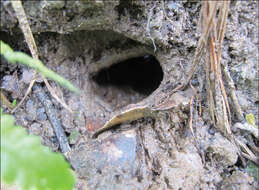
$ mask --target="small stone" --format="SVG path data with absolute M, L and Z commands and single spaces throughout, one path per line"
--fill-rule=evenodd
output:
M 29 128 L 29 133 L 32 134 L 37 135 L 37 136 L 41 135 L 42 131 L 42 129 L 41 124 L 35 122 L 35 123 L 32 124 Z
M 32 81 L 34 74 L 34 72 L 32 70 L 24 69 L 22 74 L 22 78 L 20 82 L 25 82 L 23 83 L 28 84 Z
M 65 129 L 70 129 L 74 127 L 73 122 L 73 117 L 71 117 L 71 115 L 67 110 L 63 110 L 61 111 L 62 121 L 62 125 L 63 125 Z
M 26 115 L 25 118 L 25 120 L 30 121 L 34 121 L 34 120 L 30 115 Z
M 16 81 L 14 76 L 12 75 L 7 75 L 5 76 L 4 76 L 2 80 L 3 80 L 2 85 L 1 83 L 1 88 L 7 91 L 12 92 L 14 89 L 15 84 L 14 86 L 15 81 Z
M 45 122 L 44 120 L 43 127 L 43 135 L 47 137 L 55 137 L 55 134 L 53 128 L 50 123 L 50 122 L 46 120 Z
M 197 153 L 192 153 L 190 152 L 186 153 L 175 151 L 171 152 L 174 157 L 174 161 L 173 161 L 171 166 L 162 171 L 162 176 L 167 176 L 169 185 L 174 189 L 194 189 L 195 185 L 200 182 L 199 181 L 204 171 L 200 157 Z
M 213 128 L 209 128 L 209 131 L 208 131 L 210 135 L 215 135 L 215 130 Z
M 221 164 L 225 166 L 229 166 L 234 165 L 237 161 L 238 157 L 237 152 L 238 152 L 237 147 L 225 138 L 219 133 L 214 134 L 214 138 L 211 142 L 209 149 L 213 154 L 216 161 L 221 163 Z
M 49 138 L 43 137 L 41 139 L 42 144 L 47 146 L 51 148 L 51 150 L 55 152 L 56 151 L 58 151 L 59 145 L 59 144 L 56 137 Z
M 46 113 L 45 115 L 45 110 L 42 106 L 42 108 L 37 109 L 37 120 L 41 121 L 45 121 L 47 118 Z
M 12 75 L 7 75 L 3 77 L 1 86 L 0 87 L 5 90 L 9 92 L 12 92 L 12 98 L 16 99 L 17 98 L 19 97 L 20 93 L 20 91 L 18 83 L 19 83 L 17 78 L 14 74 Z
M 252 177 L 250 177 L 246 174 L 240 171 L 234 171 L 232 175 L 224 180 L 220 189 L 229 190 L 250 190 L 254 189 L 251 184 L 252 184 L 253 180 Z
M 191 84 L 194 86 L 198 86 L 199 85 L 199 81 L 197 79 L 193 79 L 192 81 L 191 79 Z
M 27 126 L 29 122 L 26 120 L 24 116 L 20 116 L 22 117 L 18 116 L 18 113 L 16 116 L 16 123 L 15 121 L 16 125 L 25 126 Z
M 35 104 L 33 100 L 29 99 L 26 103 L 26 109 L 27 115 L 26 119 L 30 121 L 34 121 L 36 118 L 37 117 L 36 112 L 36 108 Z

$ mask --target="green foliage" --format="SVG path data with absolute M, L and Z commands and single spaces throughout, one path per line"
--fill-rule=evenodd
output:
M 13 106 L 15 107 L 17 103 L 16 100 L 17 99 L 13 100 L 12 105 Z
M 49 148 L 42 146 L 39 137 L 27 134 L 25 129 L 19 126 L 14 126 L 14 119 L 11 115 L 7 115 L 3 114 L 5 115 L 1 115 L 1 177 L 6 183 L 11 184 L 15 183 L 25 190 L 30 189 L 46 190 L 44 189 L 57 190 L 71 190 L 74 186 L 75 180 L 72 171 L 62 155 L 57 153 L 51 152 Z
M 255 126 L 255 120 L 254 115 L 250 113 L 251 114 L 246 114 L 246 119 L 248 123 L 254 126 Z
M 53 80 L 57 82 L 61 85 L 78 94 L 79 94 L 79 90 L 70 83 L 70 82 L 46 67 L 45 67 L 43 63 L 39 60 L 34 59 L 24 53 L 20 52 L 14 52 L 9 45 L 6 44 L 2 41 L 0 41 L 1 51 L 0 53 L 7 59 L 10 63 L 14 64 L 18 62 L 28 66 L 36 70 L 44 76 Z

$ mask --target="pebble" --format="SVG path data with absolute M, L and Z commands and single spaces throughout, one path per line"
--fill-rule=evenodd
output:
M 34 74 L 34 72 L 32 70 L 24 69 L 22 75 L 22 79 L 20 80 L 26 84 L 30 84 L 31 80 L 32 81 Z
M 44 134 L 43 135 L 47 137 L 55 137 L 55 134 L 53 128 L 50 123 L 49 121 L 45 121 L 43 124 L 44 132 L 43 130 Z
M 29 128 L 29 133 L 32 134 L 37 135 L 37 136 L 41 135 L 42 131 L 41 124 L 35 122 L 35 123 L 32 124 Z
M 208 131 L 210 135 L 214 135 L 215 134 L 215 130 L 213 128 L 209 128 L 209 131 Z
M 191 79 L 191 84 L 194 86 L 198 86 L 199 85 L 199 81 L 197 79 L 193 79 L 192 81 Z
M 216 159 L 219 158 L 217 161 L 221 163 L 221 164 L 225 166 L 229 166 L 234 165 L 237 161 L 238 156 L 237 153 L 238 151 L 236 146 L 224 137 L 219 133 L 214 134 L 214 138 L 211 142 L 209 150 L 210 149 L 214 155 L 218 155 L 214 158 Z
M 178 9 L 178 5 L 172 1 L 169 1 L 168 3 L 168 7 L 170 10 L 177 11 Z
M 4 76 L 2 80 L 1 88 L 7 91 L 12 92 L 14 90 L 14 86 L 16 86 L 15 83 L 16 82 L 15 78 L 11 75 L 6 75 L 8 76 Z
M 41 140 L 42 144 L 47 146 L 51 148 L 51 150 L 55 152 L 56 151 L 58 151 L 59 145 L 56 137 L 51 137 L 53 138 L 42 138 Z
M 27 111 L 26 119 L 29 121 L 34 121 L 36 118 L 37 117 L 36 112 L 36 108 L 35 104 L 33 100 L 29 99 L 26 103 L 26 113 Z
M 17 76 L 16 78 L 15 75 L 7 75 L 3 77 L 2 82 L 0 87 L 4 90 L 9 91 L 7 92 L 12 92 L 12 98 L 16 99 L 17 98 L 20 96 L 20 92 L 18 82 Z
M 45 121 L 47 118 L 46 113 L 45 115 L 45 110 L 42 106 L 41 108 L 37 109 L 37 120 L 41 121 Z
M 253 180 L 252 177 L 248 176 L 247 174 L 240 171 L 234 171 L 231 176 L 225 179 L 222 184 L 220 188 L 220 189 L 229 190 L 252 190 L 254 189 L 251 184 L 252 184 Z

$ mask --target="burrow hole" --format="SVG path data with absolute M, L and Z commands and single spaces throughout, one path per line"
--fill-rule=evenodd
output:
M 124 106 L 131 103 L 135 103 L 146 97 L 158 88 L 160 84 L 163 79 L 163 71 L 158 61 L 154 56 L 150 55 L 146 55 L 139 57 L 133 58 L 117 63 L 116 63 L 109 67 L 101 70 L 95 74 L 92 78 L 96 85 L 95 90 L 96 94 L 101 97 L 113 107 L 117 107 Z

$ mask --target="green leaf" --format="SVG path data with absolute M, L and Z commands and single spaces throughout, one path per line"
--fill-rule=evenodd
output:
M 17 103 L 16 100 L 17 99 L 13 100 L 12 105 L 13 106 L 15 107 Z
M 255 126 L 255 120 L 254 115 L 250 113 L 251 114 L 246 114 L 246 119 L 248 123 L 254 126 Z
M 3 43 L 5 42 L 0 41 L 1 53 L 2 54 L 4 54 L 8 52 L 13 52 L 12 48 L 7 44 Z
M 75 181 L 74 175 L 68 164 L 62 155 L 57 153 L 51 152 L 49 148 L 42 146 L 39 137 L 27 134 L 25 129 L 19 126 L 14 126 L 14 118 L 10 115 L 5 115 L 5 114 L 1 116 L 1 177 L 6 183 L 11 184 L 17 184 L 25 190 L 30 189 L 46 190 L 44 189 L 57 190 L 70 190 L 74 187 Z

